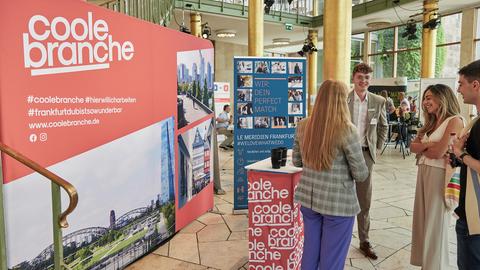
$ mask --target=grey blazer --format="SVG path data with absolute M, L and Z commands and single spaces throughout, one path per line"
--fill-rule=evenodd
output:
M 367 92 L 368 97 L 368 101 L 367 108 L 368 106 L 367 117 L 367 137 L 366 135 L 370 155 L 373 161 L 376 162 L 376 155 L 377 149 L 381 149 L 387 137 L 388 129 L 388 123 L 386 117 L 386 100 L 382 97 L 372 93 Z M 354 91 L 351 91 L 348 96 L 347 100 L 352 120 L 353 116 Z
M 303 172 L 299 183 L 295 192 L 295 201 L 299 203 L 303 206 L 311 209 L 316 212 L 326 215 L 343 216 L 354 216 L 360 212 L 354 181 L 363 181 L 368 177 L 369 172 L 364 159 L 356 128 L 352 125 L 344 143 L 337 150 L 337 154 L 330 170 L 317 171 L 303 165 L 300 145 L 303 140 L 303 126 L 306 120 L 302 120 L 298 125 L 295 136 L 292 159 L 295 166 L 299 167 L 303 167 Z

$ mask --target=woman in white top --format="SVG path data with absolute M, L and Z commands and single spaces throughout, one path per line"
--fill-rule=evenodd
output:
M 411 144 L 411 151 L 417 154 L 418 169 L 414 207 L 412 232 L 411 265 L 421 266 L 423 270 L 438 270 L 449 269 L 448 240 L 448 230 L 450 215 L 444 203 L 444 192 L 445 162 L 443 156 L 447 153 L 450 133 L 454 132 L 459 135 L 463 127 L 463 121 L 460 115 L 460 107 L 456 97 L 453 92 L 448 86 L 441 84 L 428 86 L 423 95 L 422 102 L 425 122 L 417 137 Z

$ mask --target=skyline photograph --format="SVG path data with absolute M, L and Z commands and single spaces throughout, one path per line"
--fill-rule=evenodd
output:
M 213 112 L 214 71 L 213 70 L 213 49 L 198 50 L 179 52 L 177 54 L 177 102 L 178 124 L 177 128 L 180 129 L 204 117 Z
M 174 191 L 175 168 L 174 149 L 173 116 L 162 121 L 127 135 L 49 167 L 48 169 L 71 182 L 78 189 L 79 201 L 77 208 L 68 218 L 70 227 L 62 231 L 64 236 L 90 228 L 106 228 L 102 231 L 92 232 L 89 241 L 99 240 L 94 237 L 106 234 L 110 229 L 117 228 L 116 237 L 118 244 L 135 235 L 139 239 L 150 234 L 151 243 L 157 242 L 162 236 L 166 237 L 171 234 L 170 228 L 174 222 L 174 212 L 169 205 L 174 205 L 175 196 Z M 53 240 L 52 230 L 50 183 L 36 172 L 3 186 L 6 212 L 7 248 L 8 267 L 12 268 L 22 263 L 34 266 L 40 263 L 40 253 L 50 246 Z M 91 248 L 103 256 L 97 257 L 94 252 L 87 259 L 113 258 L 102 250 Z M 62 193 L 62 204 L 65 208 L 69 200 Z M 118 215 L 112 224 L 112 211 Z M 84 263 L 74 269 L 81 269 L 88 264 Z M 120 246 L 128 249 L 128 242 Z M 33 198 L 35 204 L 30 203 Z

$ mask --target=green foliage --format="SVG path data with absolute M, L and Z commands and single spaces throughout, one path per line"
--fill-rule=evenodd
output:
M 109 243 L 113 242 L 119 238 L 120 238 L 122 234 L 118 231 L 114 230 L 110 230 L 109 232 L 104 235 L 98 240 L 97 245 L 99 246 L 103 246 L 108 244 Z
M 397 59 L 398 64 L 397 69 L 397 77 L 406 77 L 409 79 L 417 79 L 420 77 L 421 69 L 421 50 L 411 50 L 413 51 L 402 52 L 398 54 Z M 417 30 L 415 34 L 416 38 L 417 39 L 399 38 L 398 47 L 403 48 L 413 49 L 420 48 L 422 44 L 422 33 L 421 29 L 422 25 L 419 23 L 417 26 Z M 401 27 L 399 33 L 399 37 L 405 30 L 405 26 Z
M 195 96 L 199 101 L 202 100 L 202 94 L 200 85 L 199 81 L 196 81 L 196 92 Z
M 175 206 L 174 202 L 171 202 L 164 205 L 161 210 L 166 221 L 166 226 L 169 230 L 170 233 L 174 233 L 175 231 Z
M 417 79 L 420 77 L 421 69 L 421 53 L 419 49 L 414 51 L 410 51 L 401 53 L 398 54 L 398 58 L 397 77 L 406 77 L 409 79 Z
M 446 56 L 446 47 L 437 47 L 436 52 L 435 73 L 435 77 L 439 77 L 442 71 L 445 64 Z M 437 30 L 437 41 L 436 39 L 437 45 L 445 43 L 445 36 L 444 29 L 442 25 L 440 25 L 440 26 Z
M 208 91 L 206 78 L 204 82 L 203 93 L 203 98 L 202 103 L 206 105 L 207 107 L 209 104 L 209 96 Z
M 417 79 L 420 77 L 421 69 L 421 51 L 419 50 L 412 50 L 398 53 L 397 58 L 397 76 L 404 76 L 410 79 Z M 398 48 L 405 48 L 412 49 L 421 48 L 422 44 L 422 27 L 420 23 L 417 26 L 417 31 L 415 34 L 418 39 L 409 40 L 400 36 L 404 32 L 405 26 L 400 27 L 399 31 Z M 386 29 L 388 30 L 378 31 L 378 44 L 376 45 L 378 49 L 372 48 L 373 52 L 385 52 L 393 46 L 394 31 Z M 439 76 L 445 64 L 446 56 L 446 47 L 437 47 L 436 52 L 435 77 Z M 392 65 L 391 54 L 384 53 L 380 58 L 380 62 L 382 65 L 383 73 L 384 77 L 387 77 L 391 74 L 393 74 Z M 437 30 L 437 44 L 445 43 L 445 39 L 443 26 L 440 26 Z
M 360 57 L 363 53 L 362 48 L 363 40 L 353 39 L 352 38 L 351 49 L 351 58 L 356 59 L 360 58 Z
M 83 265 L 85 265 L 91 259 L 87 260 L 85 260 L 89 257 L 93 255 L 93 252 L 87 247 L 85 247 L 78 251 L 76 257 L 81 259 Z
M 196 96 L 197 90 L 196 84 L 195 81 L 193 81 L 191 90 L 191 94 L 192 96 Z
M 394 32 L 392 28 L 382 30 L 377 31 L 377 36 L 378 42 L 376 47 L 372 47 L 372 52 L 382 52 L 381 56 L 376 56 L 380 61 L 376 61 L 377 65 L 381 63 L 381 70 L 383 70 L 382 77 L 393 77 L 393 54 L 387 52 L 393 48 L 394 36 Z
M 177 83 L 177 90 L 178 94 L 187 93 L 187 92 L 191 92 L 191 88 L 190 88 L 189 84 L 184 83 L 180 84 Z

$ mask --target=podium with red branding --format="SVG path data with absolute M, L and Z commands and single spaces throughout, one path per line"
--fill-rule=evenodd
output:
M 287 162 L 287 166 L 272 170 L 270 158 L 245 166 L 248 171 L 248 200 L 249 226 L 248 230 L 249 246 L 249 269 L 275 270 L 288 270 L 300 269 L 300 265 L 303 249 L 303 222 L 300 210 L 300 205 L 294 202 L 293 197 L 295 189 L 300 179 L 302 169 L 293 166 L 291 162 Z

